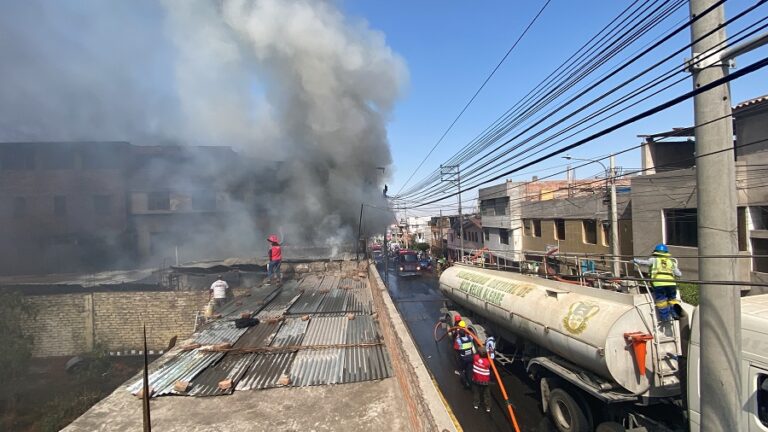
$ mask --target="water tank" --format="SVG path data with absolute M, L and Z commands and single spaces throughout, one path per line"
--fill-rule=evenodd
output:
M 656 378 L 655 370 L 677 370 L 677 349 L 674 343 L 661 345 L 659 359 L 676 364 L 658 366 L 652 340 L 648 342 L 645 363 L 645 374 L 641 375 L 635 359 L 636 352 L 625 338 L 625 334 L 637 332 L 661 337 L 655 329 L 653 318 L 654 310 L 651 297 L 643 294 L 628 294 L 560 282 L 518 274 L 457 265 L 446 269 L 440 278 L 440 287 L 444 294 L 456 303 L 480 315 L 511 333 L 528 340 L 595 374 L 615 383 L 634 394 L 650 396 L 667 396 L 679 393 L 679 379 L 675 375 L 674 380 Z

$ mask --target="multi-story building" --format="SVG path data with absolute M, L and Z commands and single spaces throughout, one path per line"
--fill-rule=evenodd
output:
M 75 269 L 87 271 L 99 269 L 123 258 L 123 252 L 131 242 L 128 228 L 127 205 L 127 171 L 132 147 L 127 142 L 94 142 L 72 143 L 41 142 L 37 143 L 0 143 L 0 226 L 0 274 L 69 272 Z
M 650 254 L 655 244 L 666 243 L 671 253 L 678 261 L 686 279 L 698 279 L 698 255 L 696 185 L 696 172 L 693 133 L 690 129 L 679 129 L 664 133 L 643 136 L 642 161 L 646 174 L 632 178 L 633 254 L 641 256 Z M 768 187 L 764 180 L 765 170 L 768 160 L 768 95 L 741 103 L 734 107 L 735 159 L 737 199 L 737 233 L 739 254 L 745 258 L 735 258 L 738 281 L 768 282 L 768 259 L 762 257 L 768 254 Z
M 609 226 L 606 222 L 609 218 L 607 212 L 609 202 L 605 201 L 606 183 L 592 179 L 571 181 L 565 180 L 555 180 L 539 181 L 535 178 L 529 182 L 511 181 L 478 190 L 485 244 L 489 251 L 503 265 L 524 260 L 532 255 L 540 255 L 559 247 L 561 253 L 609 253 L 608 242 L 602 239 L 602 232 Z M 620 214 L 626 222 L 620 225 L 620 231 L 624 231 L 624 250 L 631 253 L 631 238 L 627 233 L 632 231 L 626 215 L 627 198 L 618 199 Z M 617 182 L 621 191 L 625 191 L 628 181 Z
M 234 208 L 231 204 L 233 196 L 245 203 L 248 188 L 238 176 L 243 174 L 236 154 L 228 147 L 136 146 L 124 142 L 57 142 L 25 143 L 0 143 L 0 225 L 0 274 L 32 274 L 85 272 L 142 265 L 156 267 L 173 264 L 178 249 L 182 252 L 197 239 L 206 238 L 194 247 L 208 254 L 219 256 L 215 240 Z M 250 212 L 254 210 L 246 205 L 238 205 L 236 210 Z
M 458 216 L 439 216 L 435 217 L 432 217 L 429 223 L 431 235 L 430 240 L 430 248 L 433 256 L 440 256 L 447 255 L 447 248 L 448 232 L 452 225 L 451 222 L 451 217 L 458 219 Z
M 481 250 L 484 248 L 483 231 L 481 220 L 477 215 L 465 215 L 463 221 L 457 216 L 450 216 L 451 227 L 447 232 L 447 246 L 449 258 L 455 261 L 460 261 L 464 259 L 461 257 L 470 257 L 477 254 L 482 254 Z M 462 226 L 459 224 L 463 224 L 463 243 L 461 240 L 461 230 Z

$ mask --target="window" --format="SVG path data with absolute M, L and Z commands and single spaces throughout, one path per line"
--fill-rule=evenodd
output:
M 170 210 L 170 192 L 151 192 L 148 197 L 148 210 Z
M 54 212 L 55 216 L 62 216 L 66 215 L 67 210 L 66 201 L 66 197 L 57 195 L 58 196 L 54 196 Z
M 560 240 L 565 240 L 566 235 L 566 231 L 565 220 L 563 219 L 556 219 L 554 220 L 555 232 L 555 239 Z
M 611 231 L 610 224 L 609 222 L 605 221 L 603 221 L 601 225 L 602 226 L 603 244 L 605 246 L 610 246 Z
M 500 229 L 499 232 L 500 239 L 500 243 L 508 245 L 509 243 L 509 230 L 505 229 Z
M 530 220 L 526 219 L 523 219 L 523 223 L 524 233 L 525 236 L 532 236 L 532 227 L 530 223 Z
M 73 169 L 75 166 L 75 153 L 70 146 L 63 145 L 61 146 L 56 146 L 40 152 L 39 157 L 39 165 L 44 169 L 58 170 L 69 169 Z
M 737 221 L 738 243 L 738 251 L 747 251 L 747 240 L 746 217 L 746 207 L 737 207 Z
M 534 237 L 540 237 L 542 236 L 541 225 L 541 220 L 537 219 L 533 219 L 535 220 L 531 220 L 532 228 L 532 232 Z
M 507 209 L 509 198 L 507 197 L 500 198 L 481 200 L 481 214 L 484 216 L 502 216 L 507 214 Z
M 15 197 L 14 200 L 13 214 L 15 218 L 21 218 L 27 215 L 27 205 L 26 198 L 22 197 Z
M 757 411 L 757 415 L 762 425 L 768 427 L 768 375 L 762 374 L 758 374 L 756 393 Z
M 122 156 L 121 152 L 116 148 L 109 146 L 95 146 L 84 151 L 82 155 L 83 166 L 88 169 L 112 169 L 120 167 Z
M 489 229 L 484 227 L 483 232 L 484 241 L 489 241 L 490 237 Z
M 756 238 L 752 238 L 752 246 L 754 258 L 753 259 L 753 268 L 752 270 L 757 272 L 768 273 L 768 257 L 764 257 L 768 255 L 768 239 Z
M 587 244 L 597 244 L 597 224 L 596 220 L 582 220 L 583 236 L 583 242 Z
M 94 195 L 93 200 L 94 206 L 94 210 L 95 214 L 103 216 L 110 215 L 111 213 L 111 195 Z
M 30 149 L 24 149 L 17 148 L 13 149 L 4 149 L 0 155 L 0 167 L 3 170 L 32 170 L 35 166 L 34 150 Z
M 192 208 L 196 210 L 200 210 L 209 211 L 216 210 L 216 193 L 211 191 L 199 191 L 194 193 L 192 197 Z
M 695 209 L 670 209 L 664 210 L 664 215 L 666 234 L 666 243 L 670 245 L 695 247 L 698 245 L 697 232 L 697 210 Z

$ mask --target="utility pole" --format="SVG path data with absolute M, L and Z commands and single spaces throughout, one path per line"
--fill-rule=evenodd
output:
M 733 256 L 738 253 L 736 210 L 737 209 L 734 153 L 726 150 L 734 147 L 730 94 L 728 85 L 722 85 L 694 97 L 695 149 L 696 155 L 707 155 L 696 159 L 698 223 L 699 279 L 713 281 L 735 281 L 735 259 L 707 258 L 718 255 Z M 741 390 L 740 380 L 741 376 L 741 310 L 739 289 L 731 285 L 708 285 L 701 287 L 699 312 L 701 331 L 701 360 L 700 367 L 701 423 L 703 431 L 736 431 L 743 430 L 740 420 L 742 409 L 740 402 Z M 714 32 L 693 45 L 690 65 L 695 89 L 727 76 L 727 65 L 717 54 L 699 63 L 699 56 L 725 43 L 725 28 L 714 31 L 724 20 L 724 8 L 721 4 L 691 25 L 691 37 L 693 42 L 710 32 Z M 690 17 L 697 17 L 715 4 L 717 0 L 690 0 Z
M 440 211 L 439 225 L 440 231 L 440 248 L 441 258 L 445 257 L 444 243 L 443 224 L 444 226 L 442 210 L 441 208 Z
M 362 235 L 362 223 L 364 204 L 361 203 L 360 209 L 360 213 L 358 229 L 358 233 L 356 251 L 356 261 L 359 262 L 359 258 L 360 246 Z
M 463 263 L 464 253 L 464 239 L 463 218 L 461 194 L 460 171 L 460 165 L 440 165 L 441 181 L 454 182 L 456 183 L 458 191 L 458 209 L 459 215 L 460 237 L 460 254 L 459 261 Z
M 616 192 L 616 180 L 615 157 L 612 153 L 609 160 L 609 166 L 610 198 L 610 211 L 611 237 L 610 241 L 611 245 L 611 252 L 613 256 L 613 273 L 615 277 L 621 277 L 621 268 L 619 260 L 620 252 L 618 230 L 617 199 Z

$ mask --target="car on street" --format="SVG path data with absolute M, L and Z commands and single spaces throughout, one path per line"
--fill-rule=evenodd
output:
M 397 276 L 416 276 L 420 274 L 421 268 L 417 253 L 411 250 L 401 250 L 398 255 L 397 264 Z

